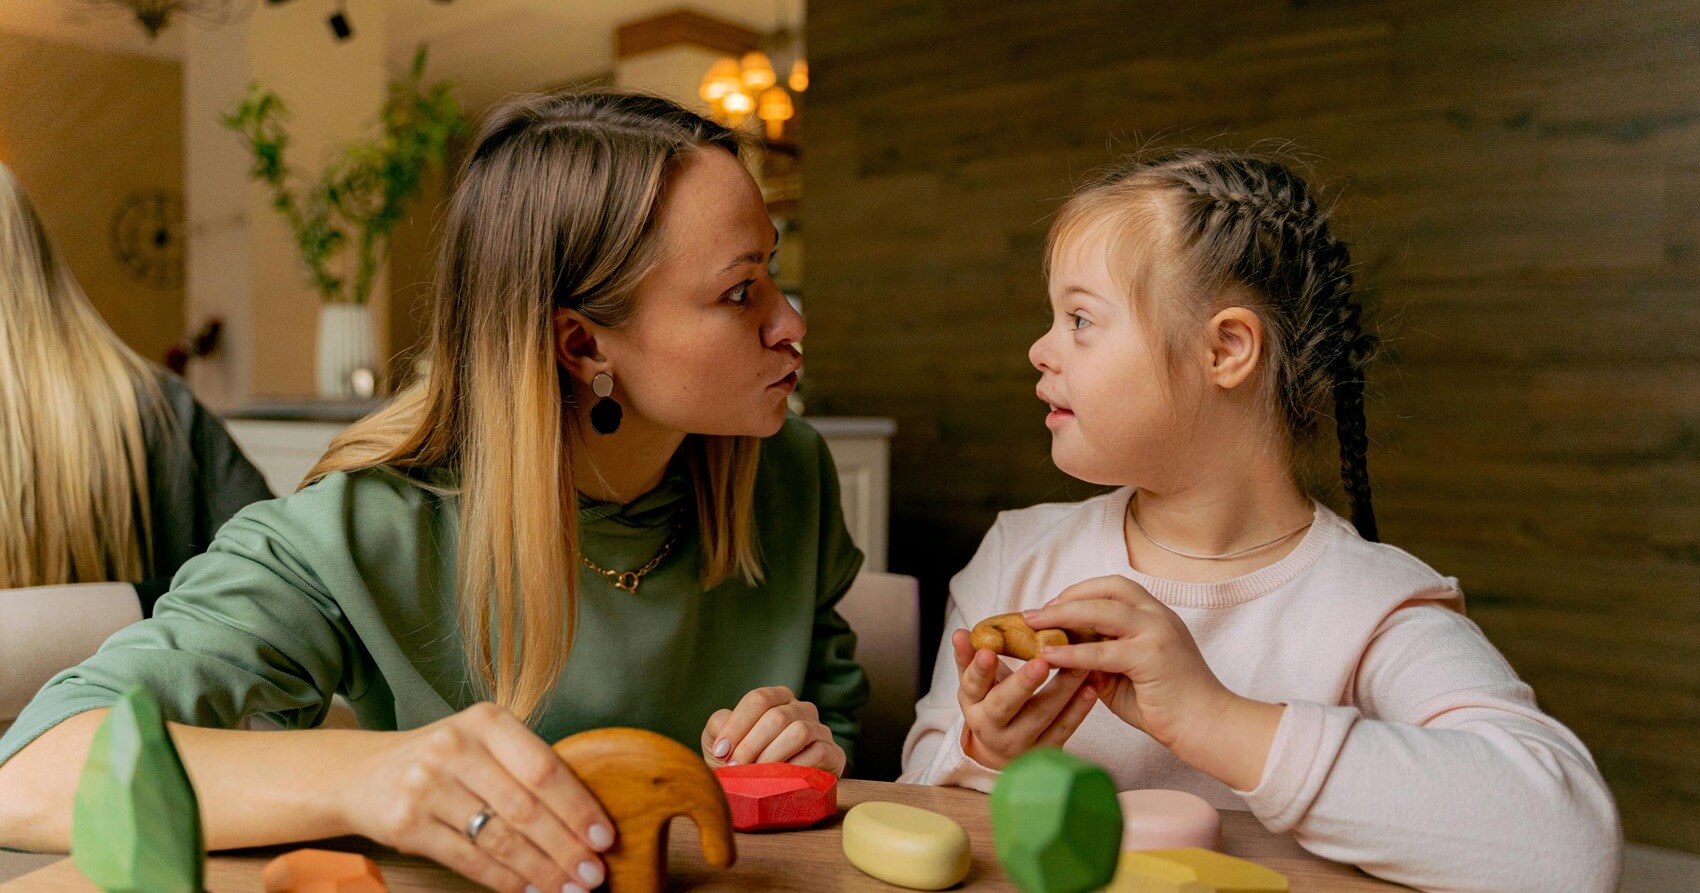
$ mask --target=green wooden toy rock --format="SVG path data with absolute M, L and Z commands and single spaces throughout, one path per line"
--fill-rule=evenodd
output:
M 1054 748 L 1040 748 L 1024 754 L 1006 765 L 991 793 L 990 803 L 998 858 L 1009 877 L 1026 893 L 1083 893 L 1107 886 L 1115 876 L 1123 827 L 1117 793 L 1110 777 L 1093 763 Z
M 119 698 L 97 730 L 75 794 L 72 835 L 72 857 L 77 868 L 97 887 L 109 893 L 201 893 L 205 853 L 196 796 L 167 731 L 158 702 L 145 688 L 132 687 Z

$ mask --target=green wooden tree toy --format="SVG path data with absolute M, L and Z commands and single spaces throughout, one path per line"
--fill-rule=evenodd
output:
M 1095 764 L 1055 748 L 1039 748 L 1018 757 L 1005 767 L 992 791 L 990 801 L 997 855 L 1008 876 L 1026 893 L 1084 893 L 1105 887 L 1115 876 L 1123 827 L 1121 811 L 1113 780 Z
M 122 694 L 95 733 L 74 799 L 71 855 L 76 866 L 95 886 L 108 893 L 202 893 L 205 850 L 196 795 L 169 735 L 157 699 L 143 687 L 133 687 Z

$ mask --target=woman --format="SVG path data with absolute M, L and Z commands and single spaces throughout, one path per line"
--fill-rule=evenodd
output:
M 199 793 L 212 849 L 357 833 L 430 857 L 496 890 L 574 890 L 599 885 L 614 830 L 605 813 L 545 742 L 607 724 L 646 727 L 701 746 L 710 763 L 783 760 L 843 771 L 867 689 L 850 630 L 834 609 L 862 563 L 841 519 L 834 468 L 819 436 L 785 413 L 805 326 L 766 273 L 777 242 L 758 189 L 737 159 L 734 134 L 661 99 L 608 93 L 521 96 L 493 113 L 468 156 L 446 220 L 428 382 L 339 438 L 299 493 L 238 514 L 203 558 L 188 563 L 152 619 L 115 638 L 97 657 L 49 685 L 0 745 L 0 844 L 40 849 L 65 847 L 77 763 L 105 707 L 125 684 L 146 683 L 179 721 L 173 735 Z M 226 732 L 246 715 L 265 713 L 296 729 L 314 726 L 335 691 L 350 699 L 362 731 Z
M 141 604 L 112 605 L 113 612 L 146 616 L 176 570 L 190 557 L 204 550 L 218 528 L 244 505 L 272 497 L 262 477 L 234 444 L 219 421 L 203 409 L 180 380 L 137 356 L 106 325 L 55 250 L 34 207 L 11 171 L 0 163 L 0 589 L 111 581 L 134 582 Z

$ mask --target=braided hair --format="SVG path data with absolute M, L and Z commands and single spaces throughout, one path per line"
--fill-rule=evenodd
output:
M 1341 477 L 1354 525 L 1365 540 L 1378 540 L 1367 465 L 1368 440 L 1364 406 L 1364 370 L 1376 353 L 1378 341 L 1362 324 L 1363 310 L 1355 292 L 1349 249 L 1330 229 L 1330 210 L 1320 207 L 1302 178 L 1277 161 L 1245 153 L 1200 149 L 1188 149 L 1114 168 L 1077 192 L 1062 209 L 1051 237 L 1053 249 L 1061 233 L 1095 212 L 1118 208 L 1132 219 L 1161 221 L 1162 234 L 1176 250 L 1179 265 L 1200 297 L 1195 310 L 1210 312 L 1237 304 L 1248 305 L 1263 321 L 1271 374 L 1262 379 L 1293 446 L 1313 437 L 1331 396 L 1340 454 Z

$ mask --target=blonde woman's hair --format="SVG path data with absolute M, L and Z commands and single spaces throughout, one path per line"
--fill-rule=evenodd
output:
M 435 309 L 428 349 L 430 376 L 336 439 L 305 482 L 342 470 L 448 468 L 458 473 L 459 519 L 457 595 L 463 644 L 476 681 L 499 704 L 526 718 L 537 713 L 566 663 L 572 638 L 580 557 L 576 489 L 569 458 L 580 433 L 576 413 L 563 408 L 572 391 L 553 350 L 553 311 L 570 307 L 600 326 L 617 329 L 631 324 L 637 285 L 659 262 L 656 211 L 667 177 L 680 161 L 696 151 L 739 152 L 736 134 L 664 99 L 617 92 L 561 92 L 519 96 L 491 112 L 468 155 L 450 204 L 438 264 Z M 759 439 L 692 435 L 685 440 L 702 540 L 701 585 L 709 588 L 736 575 L 753 584 L 761 579 L 751 522 Z
M 12 172 L 0 163 L 0 588 L 106 581 L 138 581 L 152 575 L 152 537 L 144 414 L 164 422 L 165 407 L 153 367 L 127 347 L 106 325 L 52 245 L 37 212 Z

